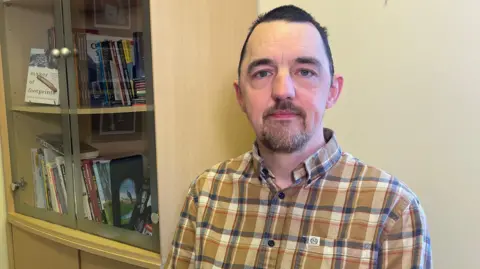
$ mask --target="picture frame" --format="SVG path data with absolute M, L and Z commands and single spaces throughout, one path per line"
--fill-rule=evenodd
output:
M 130 113 L 115 113 L 101 114 L 99 124 L 99 136 L 107 135 L 130 134 L 136 133 L 136 113 L 128 112 Z
M 94 21 L 94 26 L 97 28 L 128 29 L 132 28 L 131 27 L 131 9 L 130 0 L 93 0 L 94 14 L 93 13 Z

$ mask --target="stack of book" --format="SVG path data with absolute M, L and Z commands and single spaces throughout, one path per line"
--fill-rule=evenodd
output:
M 146 85 L 145 78 L 139 78 L 133 80 L 135 92 L 137 93 L 137 97 L 134 101 L 135 106 L 136 105 L 141 104 L 146 104 Z
M 142 234 L 151 235 L 151 227 L 152 223 L 150 219 L 151 211 L 151 200 L 149 184 L 149 180 L 143 179 L 143 163 L 142 156 L 138 155 L 118 158 L 110 158 L 102 157 L 89 160 L 82 160 L 83 190 L 83 203 L 85 218 L 90 220 L 131 230 L 135 230 Z
M 146 235 L 152 235 L 150 181 L 143 177 L 143 156 L 138 155 L 119 157 L 101 157 L 99 150 L 85 143 L 80 143 L 80 151 L 82 182 L 82 193 L 83 215 L 85 219 L 139 232 Z M 45 134 L 37 135 L 37 141 L 41 146 L 31 150 L 33 174 L 35 190 L 35 206 L 62 214 L 68 214 L 68 198 L 66 186 L 69 181 L 66 174 L 64 150 L 61 134 Z
M 64 153 L 62 136 L 58 134 L 42 134 L 37 136 L 37 141 L 41 147 L 31 149 L 33 175 L 34 183 L 35 207 L 42 208 L 62 214 L 68 214 L 68 202 L 66 186 L 66 175 Z M 80 148 L 80 157 L 85 159 L 88 158 L 96 158 L 99 154 L 98 150 L 82 142 Z
M 74 29 L 74 41 L 75 51 L 74 58 L 78 101 L 80 106 L 99 107 L 124 106 L 131 106 L 135 104 L 145 104 L 145 85 L 141 86 L 139 93 L 134 86 L 134 81 L 145 81 L 143 39 L 143 33 L 139 32 L 133 33 L 132 37 L 120 37 L 99 35 L 98 31 L 85 29 Z M 52 36 L 55 36 L 55 28 L 48 30 L 49 40 L 53 40 Z M 50 49 L 54 48 L 55 42 L 49 42 Z

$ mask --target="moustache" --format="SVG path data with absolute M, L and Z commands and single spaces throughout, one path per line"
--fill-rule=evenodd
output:
M 279 112 L 285 112 L 295 114 L 300 116 L 305 119 L 306 114 L 304 110 L 294 105 L 292 101 L 286 100 L 280 100 L 275 103 L 275 105 L 267 109 L 264 113 L 264 118 L 265 118 Z

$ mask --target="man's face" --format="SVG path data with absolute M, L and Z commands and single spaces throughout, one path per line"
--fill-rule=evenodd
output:
M 311 23 L 293 23 L 280 21 L 259 24 L 254 30 L 247 45 L 245 57 L 241 67 L 240 83 L 234 82 L 238 102 L 248 117 L 260 142 L 266 147 L 276 152 L 291 153 L 303 148 L 313 137 L 318 138 L 323 135 L 323 128 L 322 121 L 325 109 L 332 107 L 336 101 L 341 90 L 344 78 L 336 77 L 332 80 L 332 75 L 329 70 L 329 63 L 321 36 L 316 28 Z

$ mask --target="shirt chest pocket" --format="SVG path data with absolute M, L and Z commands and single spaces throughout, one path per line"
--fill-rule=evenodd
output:
M 303 269 L 313 269 L 334 268 L 355 269 L 374 268 L 375 262 L 377 255 L 374 244 L 371 242 L 346 239 L 332 239 L 316 237 L 304 237 L 304 242 L 299 244 L 296 250 L 292 250 L 292 266 L 288 268 Z

